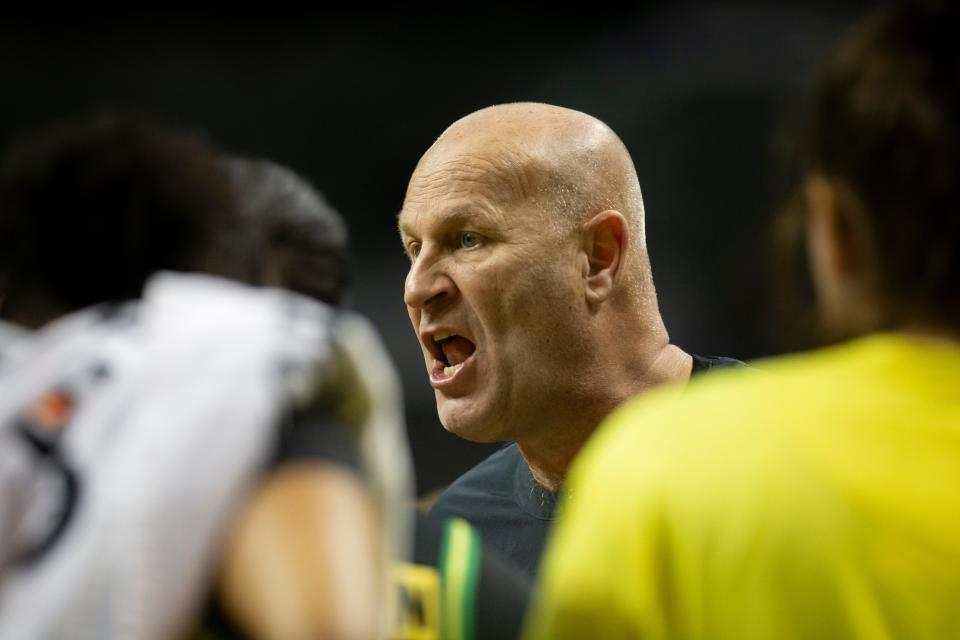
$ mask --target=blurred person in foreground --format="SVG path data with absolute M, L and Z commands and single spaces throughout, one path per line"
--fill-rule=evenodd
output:
M 171 638 L 190 632 L 210 593 L 238 630 L 255 638 L 370 638 L 385 635 L 388 562 L 402 555 L 406 529 L 388 505 L 399 504 L 408 482 L 396 381 L 375 333 L 364 321 L 290 292 L 246 286 L 222 276 L 262 283 L 232 244 L 245 237 L 233 188 L 218 155 L 200 139 L 136 115 L 114 112 L 46 127 L 7 150 L 0 164 L 0 270 L 4 291 L 2 315 L 10 323 L 30 330 L 0 367 L 0 636 L 15 638 Z
M 864 20 L 847 36 L 825 66 L 816 91 L 806 139 L 804 194 L 809 265 L 823 320 L 840 344 L 766 362 L 764 375 L 729 372 L 693 385 L 683 397 L 667 391 L 630 403 L 606 421 L 575 466 L 528 630 L 530 638 L 944 638 L 960 636 L 956 607 L 960 599 L 960 223 L 960 24 L 956 5 L 932 2 L 894 5 Z
M 646 245 L 643 200 L 633 162 L 621 139 L 604 123 L 584 113 L 546 104 L 518 103 L 485 108 L 454 122 L 424 154 L 412 175 L 398 222 L 401 238 L 411 263 L 403 296 L 419 342 L 444 428 L 470 441 L 510 443 L 455 481 L 439 498 L 430 512 L 433 518 L 461 517 L 478 527 L 483 539 L 532 577 L 536 572 L 558 495 L 571 461 L 602 419 L 628 398 L 664 384 L 687 382 L 692 375 L 736 361 L 690 355 L 671 343 L 659 312 Z
M 476 530 L 460 518 L 435 522 L 416 514 L 411 558 L 395 560 L 390 572 L 389 635 L 395 640 L 419 640 L 469 638 L 500 640 L 517 637 L 529 596 L 530 582 L 490 548 L 485 548 Z M 231 251 L 241 257 L 249 280 L 290 290 L 333 304 L 339 304 L 347 293 L 349 244 L 344 220 L 309 183 L 290 170 L 267 160 L 231 157 L 224 160 L 237 196 L 242 220 Z M 206 628 L 222 638 L 237 635 L 227 616 L 212 615 Z M 398 521 L 410 515 L 410 501 L 398 496 L 386 508 L 402 511 L 394 516 Z

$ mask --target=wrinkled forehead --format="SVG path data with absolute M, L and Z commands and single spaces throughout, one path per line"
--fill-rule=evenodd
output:
M 475 149 L 428 153 L 420 163 L 410 179 L 399 222 L 411 221 L 424 215 L 433 216 L 449 211 L 471 208 L 498 223 L 506 223 L 507 219 L 515 216 L 517 207 L 530 198 L 530 192 L 526 169 L 523 159 L 507 153 L 484 153 L 484 149 Z
M 431 149 L 421 161 L 411 178 L 407 191 L 406 201 L 418 201 L 450 196 L 463 197 L 475 194 L 501 201 L 505 204 L 524 199 L 528 194 L 525 176 L 526 159 L 519 154 L 500 149 L 492 142 L 485 144 L 481 142 L 467 146 L 458 145 L 451 149 Z

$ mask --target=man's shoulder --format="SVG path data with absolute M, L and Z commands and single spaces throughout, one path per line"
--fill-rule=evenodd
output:
M 518 463 L 524 461 L 518 447 L 514 442 L 502 447 L 459 477 L 444 491 L 439 500 L 447 496 L 480 490 L 486 493 L 495 492 L 502 489 L 509 495 L 513 485 L 513 473 Z
M 758 471 L 785 464 L 798 456 L 792 433 L 811 433 L 810 423 L 819 423 L 825 375 L 829 374 L 834 355 L 826 350 L 764 359 L 746 366 L 738 361 L 720 364 L 714 362 L 712 367 L 699 369 L 699 373 L 722 368 L 720 375 L 695 376 L 679 395 L 671 388 L 658 389 L 632 399 L 611 414 L 577 460 L 595 459 L 594 466 L 608 469 L 629 484 L 631 477 L 646 481 L 653 477 L 681 475 L 694 467 L 698 478 L 744 476 L 749 468 Z M 735 484 L 700 481 L 697 493 L 707 494 Z M 635 451 L 656 451 L 657 455 L 635 456 Z
M 481 503 L 493 500 L 512 500 L 515 467 L 524 460 L 516 444 L 511 443 L 499 449 L 455 480 L 440 496 L 431 511 L 431 516 L 464 516 L 464 507 L 468 504 L 472 505 L 470 512 L 482 507 Z

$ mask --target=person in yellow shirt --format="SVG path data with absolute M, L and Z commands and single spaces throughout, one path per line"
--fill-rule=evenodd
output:
M 575 462 L 526 630 L 526 638 L 758 639 L 763 638 L 960 638 L 960 312 L 960 22 L 955 4 L 929 2 L 893 5 L 859 24 L 825 65 L 812 106 L 802 183 L 807 251 L 820 315 L 834 345 L 758 364 L 758 370 L 730 370 L 636 399 L 611 415 Z

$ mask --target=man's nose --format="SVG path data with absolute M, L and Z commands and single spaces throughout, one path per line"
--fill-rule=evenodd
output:
M 442 268 L 442 264 L 431 256 L 422 252 L 412 265 L 405 281 L 404 301 L 409 308 L 422 309 L 439 304 L 452 298 L 455 291 L 455 286 L 448 273 Z

